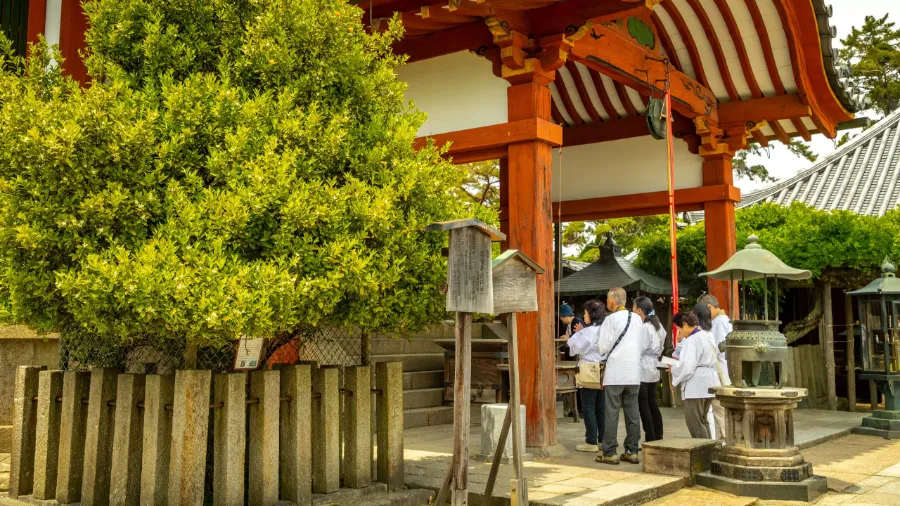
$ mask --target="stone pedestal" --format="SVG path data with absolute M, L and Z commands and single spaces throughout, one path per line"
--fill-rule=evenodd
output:
M 879 373 L 863 373 L 860 379 L 875 381 L 879 389 L 884 395 L 886 410 L 874 410 L 871 416 L 864 418 L 861 426 L 853 429 L 854 434 L 878 436 L 887 439 L 900 439 L 900 377 L 894 374 L 890 375 Z
M 672 476 L 682 477 L 689 486 L 693 486 L 696 482 L 696 475 L 710 470 L 711 464 L 721 447 L 721 443 L 715 440 L 686 438 L 674 438 L 660 440 L 643 444 L 642 449 L 644 454 L 642 462 L 644 472 Z
M 826 479 L 813 475 L 812 465 L 805 462 L 799 450 L 794 444 L 793 411 L 801 399 L 807 395 L 806 389 L 796 388 L 781 389 L 718 387 L 710 390 L 726 410 L 726 445 L 712 463 L 709 472 L 700 473 L 697 477 L 697 484 L 736 495 L 757 497 L 766 500 L 811 501 L 828 490 Z
M 508 404 L 483 404 L 481 408 L 481 448 L 475 459 L 481 461 L 492 462 L 508 407 Z M 505 464 L 512 461 L 512 432 L 511 427 L 508 432 L 501 462 Z M 521 427 L 525 427 L 526 414 L 525 407 L 520 405 L 519 413 Z M 526 444 L 524 430 L 522 430 L 522 448 L 524 449 Z M 523 460 L 530 460 L 532 455 L 526 452 L 523 456 Z

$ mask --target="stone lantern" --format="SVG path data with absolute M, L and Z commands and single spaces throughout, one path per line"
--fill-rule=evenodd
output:
M 764 279 L 764 311 L 762 320 L 754 320 L 746 319 L 746 297 L 742 296 L 744 304 L 740 312 L 744 317 L 733 322 L 734 330 L 724 343 L 726 356 L 729 366 L 729 375 L 734 385 L 745 387 L 760 387 L 760 375 L 762 364 L 769 361 L 774 367 L 774 387 L 783 386 L 784 370 L 788 350 L 786 338 L 779 330 L 780 322 L 778 318 L 778 279 L 803 280 L 811 277 L 810 271 L 797 269 L 788 266 L 773 254 L 759 246 L 757 236 L 749 235 L 747 247 L 736 253 L 719 268 L 701 275 L 724 281 L 741 281 L 743 295 L 743 282 L 756 279 Z M 775 307 L 773 313 L 774 319 L 769 319 L 768 294 L 769 279 L 773 279 L 775 287 Z
M 777 318 L 770 320 L 766 301 L 763 320 L 735 320 L 733 332 L 726 339 L 726 352 L 733 386 L 710 388 L 726 412 L 724 430 L 726 443 L 710 466 L 710 471 L 697 474 L 697 484 L 736 495 L 757 497 L 766 500 L 811 501 L 828 490 L 825 478 L 813 475 L 812 464 L 806 463 L 794 441 L 793 410 L 807 393 L 807 389 L 783 387 L 780 367 L 785 361 L 787 350 L 786 338 L 779 332 Z M 715 270 L 701 275 L 720 280 L 740 281 L 775 278 L 777 303 L 777 278 L 797 280 L 810 278 L 811 272 L 789 267 L 774 255 L 758 245 L 756 236 L 750 236 L 748 245 Z M 759 370 L 762 362 L 773 362 L 776 372 L 775 385 L 759 388 Z
M 863 288 L 849 293 L 858 303 L 862 341 L 863 363 L 862 379 L 874 381 L 885 396 L 885 410 L 874 410 L 871 416 L 863 419 L 862 426 L 854 429 L 855 433 L 881 436 L 887 439 L 900 439 L 900 330 L 897 320 L 900 315 L 900 281 L 895 274 L 896 268 L 890 260 L 886 258 L 882 266 L 882 275 Z

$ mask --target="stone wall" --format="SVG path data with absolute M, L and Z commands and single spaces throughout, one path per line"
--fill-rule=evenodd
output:
M 31 330 L 23 326 L 0 326 L 0 453 L 11 453 L 12 440 L 13 395 L 15 382 L 16 367 L 20 365 L 42 365 L 52 369 L 57 368 L 58 358 L 58 337 L 54 334 L 39 336 Z

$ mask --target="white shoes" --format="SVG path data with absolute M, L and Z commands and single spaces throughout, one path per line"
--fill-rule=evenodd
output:
M 585 444 L 576 444 L 576 451 L 583 452 L 588 452 L 595 453 L 599 452 L 599 446 L 595 444 L 594 445 L 583 443 Z

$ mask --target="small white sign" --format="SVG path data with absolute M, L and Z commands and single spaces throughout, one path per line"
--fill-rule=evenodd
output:
M 659 362 L 664 365 L 667 366 L 675 366 L 678 362 L 678 360 L 670 357 L 666 357 L 665 356 L 661 357 Z
M 236 354 L 234 370 L 250 370 L 259 368 L 264 339 L 260 338 L 250 338 L 243 336 L 239 341 Z

